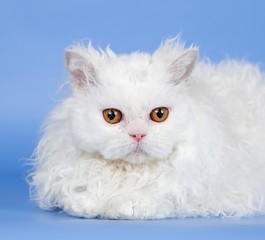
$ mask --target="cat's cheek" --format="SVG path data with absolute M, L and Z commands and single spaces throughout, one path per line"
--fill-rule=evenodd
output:
M 126 127 L 127 124 L 126 119 L 124 116 L 121 121 L 119 123 L 120 127 Z
M 146 120 L 146 121 L 149 127 L 150 126 L 154 126 L 158 123 L 155 123 L 154 120 L 153 122 L 149 116 Z
M 159 126 L 163 126 L 168 123 L 167 122 L 168 120 L 163 121 L 165 122 L 156 122 L 152 120 L 149 118 L 147 120 L 148 126 L 154 127 L 158 126 L 161 127 Z

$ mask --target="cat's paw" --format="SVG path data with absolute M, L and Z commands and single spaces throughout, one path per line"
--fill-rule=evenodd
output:
M 136 199 L 137 198 L 133 198 L 122 202 L 119 202 L 119 201 L 111 206 L 106 215 L 108 215 L 106 217 L 117 219 L 150 219 L 155 218 L 156 212 L 157 212 L 157 208 L 155 204 L 148 200 L 142 198 Z
M 67 200 L 64 200 L 63 205 L 63 211 L 69 214 L 70 215 L 79 217 L 90 218 L 94 218 L 98 216 L 99 216 L 99 208 L 97 202 L 92 200 L 87 197 L 78 197 L 76 198 L 70 198 L 72 199 L 67 198 Z

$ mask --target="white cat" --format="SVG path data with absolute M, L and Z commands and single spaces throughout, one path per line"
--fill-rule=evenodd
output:
M 187 49 L 177 40 L 167 40 L 152 54 L 136 52 L 129 55 L 117 55 L 108 48 L 105 52 L 92 47 L 74 46 L 66 50 L 65 59 L 72 86 L 72 94 L 68 97 L 51 113 L 46 122 L 43 135 L 35 152 L 34 170 L 31 175 L 31 188 L 34 198 L 42 209 L 59 208 L 71 215 L 89 218 L 94 217 L 117 219 L 153 219 L 189 216 L 240 216 L 265 214 L 265 76 L 256 66 L 245 62 L 225 61 L 217 65 L 204 62 L 197 63 L 198 49 L 191 47 Z

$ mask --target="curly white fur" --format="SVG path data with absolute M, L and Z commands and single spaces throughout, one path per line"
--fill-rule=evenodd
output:
M 31 175 L 31 187 L 34 198 L 42 209 L 60 208 L 71 215 L 90 218 L 94 217 L 134 219 L 152 219 L 189 216 L 241 216 L 265 213 L 265 77 L 258 67 L 246 62 L 226 60 L 217 65 L 203 62 L 196 63 L 197 49 L 193 47 L 187 49 L 177 40 L 166 40 L 153 55 L 138 52 L 128 55 L 117 55 L 108 48 L 105 52 L 92 47 L 74 46 L 66 50 L 66 66 L 69 72 L 73 89 L 71 96 L 67 97 L 49 116 L 45 125 L 44 133 L 35 151 L 34 170 Z M 107 108 L 118 108 L 125 116 L 120 123 L 111 125 L 103 119 L 102 111 Z M 151 110 L 161 106 L 169 108 L 169 115 L 166 121 L 159 123 L 152 122 L 149 117 Z M 139 145 L 127 132 L 140 131 L 146 135 Z

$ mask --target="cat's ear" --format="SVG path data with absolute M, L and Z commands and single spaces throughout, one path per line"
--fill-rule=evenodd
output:
M 189 77 L 193 70 L 196 64 L 198 57 L 198 50 L 193 48 L 187 50 L 178 58 L 173 62 L 169 68 L 169 71 L 171 75 L 171 77 L 170 81 L 175 85 L 185 80 Z
M 82 88 L 88 85 L 97 85 L 97 77 L 95 69 L 92 63 L 90 62 L 83 56 L 80 53 L 70 49 L 65 51 L 65 64 L 71 79 L 75 87 L 78 89 Z

